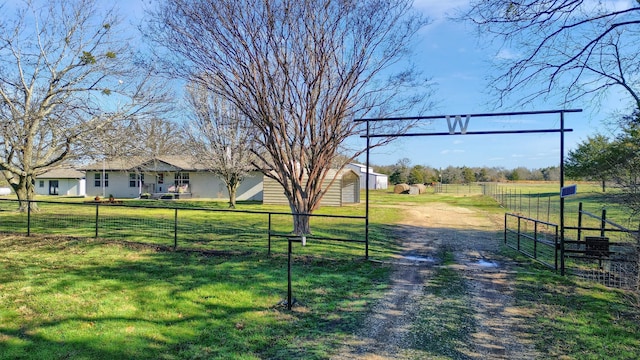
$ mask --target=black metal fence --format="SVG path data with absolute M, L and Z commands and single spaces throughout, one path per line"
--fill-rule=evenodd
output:
M 163 202 L 153 206 L 98 202 L 83 202 L 31 201 L 26 212 L 18 212 L 17 200 L 0 198 L 0 234 L 50 235 L 121 240 L 148 244 L 167 248 L 217 252 L 256 252 L 265 251 L 270 254 L 273 250 L 282 253 L 287 251 L 287 238 L 292 235 L 293 213 L 282 212 L 202 208 L 171 205 Z M 300 216 L 309 216 L 313 234 L 306 237 L 309 244 L 320 243 L 331 243 L 336 252 L 358 254 L 368 257 L 369 243 L 364 216 L 353 216 L 312 214 Z
M 638 253 L 638 231 L 627 228 L 607 219 L 607 212 L 604 208 L 600 214 L 593 214 L 584 210 L 581 202 L 579 206 L 577 226 L 565 226 L 565 247 L 564 251 L 568 270 L 573 274 L 585 279 L 595 281 L 607 286 L 626 289 L 638 289 L 640 284 L 638 267 L 640 260 Z
M 598 282 L 606 286 L 634 290 L 640 289 L 640 275 L 639 271 L 640 257 L 638 249 L 639 241 L 639 231 L 626 228 L 607 219 L 605 209 L 599 216 L 583 210 L 581 202 L 577 216 L 577 226 L 564 226 L 564 245 L 561 244 L 558 225 L 517 214 L 505 213 L 504 243 L 508 246 L 524 254 L 557 271 L 567 272 L 584 279 Z
M 558 261 L 559 257 L 558 251 L 559 225 L 542 221 L 516 214 L 505 213 L 504 224 L 504 241 L 505 245 L 516 250 L 525 255 L 557 271 L 559 267 Z

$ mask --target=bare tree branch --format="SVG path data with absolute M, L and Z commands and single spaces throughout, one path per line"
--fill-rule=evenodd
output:
M 85 155 L 90 143 L 101 137 L 103 131 L 109 124 L 129 119 L 133 116 L 146 117 L 158 110 L 157 106 L 166 103 L 166 96 L 154 89 L 150 73 L 136 63 L 129 41 L 115 30 L 120 22 L 113 11 L 108 11 L 101 18 L 95 0 L 53 1 L 27 1 L 17 12 L 15 17 L 5 16 L 0 21 L 0 106 L 0 169 L 14 189 L 20 200 L 31 200 L 35 194 L 33 184 L 36 176 L 67 161 Z
M 638 26 L 640 22 L 640 6 L 614 7 L 623 2 L 595 2 L 584 0 L 556 0 L 502 1 L 493 0 L 489 1 L 473 1 L 470 9 L 458 18 L 473 21 L 481 34 L 491 33 L 502 40 L 504 47 L 520 52 L 517 57 L 505 60 L 500 66 L 502 74 L 491 81 L 500 105 L 517 91 L 524 93 L 516 104 L 525 104 L 537 98 L 563 94 L 562 106 L 582 99 L 597 99 L 615 87 L 621 88 L 633 101 L 632 108 L 640 108 L 640 66 L 637 61 L 639 49 L 636 45 L 638 41 Z
M 384 116 L 392 111 L 396 112 L 423 106 L 427 95 L 424 85 L 413 71 L 402 64 L 413 36 L 426 23 L 423 18 L 412 11 L 410 0 L 381 1 L 377 0 L 286 0 L 282 1 L 214 0 L 193 2 L 185 0 L 164 0 L 154 15 L 149 34 L 156 42 L 171 51 L 162 58 L 172 60 L 174 74 L 202 82 L 220 97 L 228 100 L 250 120 L 257 131 L 257 144 L 265 152 L 258 154 L 266 173 L 282 185 L 294 213 L 308 214 L 317 209 L 328 187 L 336 179 L 327 177 L 333 160 L 339 155 L 338 150 L 348 138 L 362 133 L 354 118 L 367 116 Z M 294 218 L 296 233 L 309 232 L 308 216 Z M 355 150 L 351 160 L 364 151 L 362 147 Z M 394 67 L 401 69 L 398 74 L 392 72 Z M 378 144 L 390 141 L 382 138 Z
M 200 83 L 192 82 L 187 89 L 187 102 L 193 115 L 183 124 L 182 128 L 187 137 L 188 144 L 186 148 L 190 150 L 192 155 L 224 181 L 229 195 L 229 206 L 235 209 L 237 189 L 244 178 L 252 171 L 257 170 L 255 163 L 257 159 L 255 155 L 255 130 L 250 121 L 230 102 L 215 95 Z

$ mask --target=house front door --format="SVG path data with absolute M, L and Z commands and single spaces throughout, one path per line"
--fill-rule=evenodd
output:
M 57 180 L 49 180 L 49 195 L 59 195 L 59 181 Z

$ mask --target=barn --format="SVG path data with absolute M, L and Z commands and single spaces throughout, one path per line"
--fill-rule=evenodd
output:
M 367 175 L 369 178 L 369 189 L 374 190 L 384 190 L 388 188 L 388 175 L 374 172 L 370 166 L 367 172 L 367 166 L 365 165 L 355 163 L 351 163 L 346 166 L 359 174 L 360 178 L 360 188 L 365 190 L 366 186 L 366 181 Z
M 341 206 L 360 202 L 360 179 L 358 174 L 354 171 L 350 169 L 344 169 L 340 171 L 331 169 L 329 172 L 324 186 L 329 183 L 329 179 L 336 178 L 336 180 L 329 189 L 321 201 L 321 206 Z M 265 176 L 263 183 L 263 204 L 288 205 L 289 203 L 280 184 L 272 178 Z M 307 178 L 303 179 L 306 183 Z

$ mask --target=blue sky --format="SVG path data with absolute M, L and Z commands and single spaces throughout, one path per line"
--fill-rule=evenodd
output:
M 516 111 L 530 111 L 560 109 L 558 105 L 541 100 L 524 109 L 510 107 L 501 109 L 494 109 L 492 100 L 486 90 L 488 77 L 496 71 L 490 64 L 496 56 L 518 51 L 513 49 L 500 49 L 489 44 L 489 39 L 477 39 L 472 25 L 454 22 L 447 19 L 455 10 L 468 6 L 469 0 L 416 0 L 413 5 L 433 21 L 421 31 L 415 45 L 413 62 L 435 83 L 435 100 L 438 106 L 428 113 L 414 115 L 445 115 Z M 491 135 L 472 135 L 405 138 L 371 152 L 371 163 L 381 165 L 395 164 L 401 158 L 408 158 L 411 164 L 443 168 L 450 166 L 480 166 L 514 168 L 521 166 L 529 168 L 540 168 L 560 165 L 560 135 L 556 133 L 546 134 Z M 586 109 L 581 113 L 573 113 L 565 115 L 565 127 L 575 130 L 565 134 L 565 153 L 597 131 L 606 132 L 601 122 L 625 102 L 608 101 L 598 112 Z M 471 119 L 468 131 L 558 128 L 559 124 L 559 115 L 520 117 Z M 143 8 L 153 2 L 146 0 L 116 0 L 116 4 L 132 23 L 137 23 L 143 15 Z M 427 124 L 428 131 L 447 132 L 446 121 L 441 120 Z M 632 0 L 612 0 L 618 3 L 624 3 Z M 574 108 L 587 108 L 578 104 Z
M 432 23 L 421 31 L 415 45 L 413 62 L 435 83 L 435 100 L 438 106 L 428 113 L 415 115 L 446 115 L 514 111 L 529 111 L 559 109 L 557 104 L 541 101 L 523 109 L 510 107 L 499 109 L 491 108 L 493 103 L 486 90 L 488 77 L 495 72 L 490 63 L 498 55 L 518 51 L 513 49 L 501 50 L 489 43 L 489 39 L 478 39 L 472 26 L 468 24 L 452 22 L 446 17 L 457 8 L 465 8 L 470 0 L 415 0 L 414 6 L 431 19 Z M 371 163 L 381 165 L 395 164 L 401 158 L 408 158 L 411 164 L 443 168 L 449 166 L 481 166 L 513 168 L 521 166 L 529 168 L 540 168 L 559 165 L 560 155 L 559 133 L 546 134 L 506 135 L 473 135 L 405 138 L 372 152 Z M 604 106 L 596 111 L 587 109 L 581 113 L 566 114 L 564 126 L 575 130 L 565 135 L 566 152 L 597 131 L 607 132 L 601 122 L 617 110 L 622 110 L 627 103 L 616 98 L 605 101 Z M 558 128 L 559 116 L 541 116 L 471 119 L 468 131 Z M 143 9 L 153 2 L 149 0 L 114 0 L 115 4 L 126 18 L 124 22 L 136 26 L 144 14 Z M 428 131 L 447 132 L 446 121 L 440 120 L 428 125 Z M 623 4 L 633 0 L 611 0 Z M 7 1 L 10 10 L 15 1 Z M 571 108 L 588 108 L 577 104 Z
M 509 108 L 496 109 L 492 107 L 493 102 L 486 90 L 488 77 L 496 72 L 491 63 L 496 56 L 508 54 L 512 49 L 501 49 L 490 44 L 488 39 L 478 39 L 471 25 L 453 22 L 446 18 L 454 9 L 467 6 L 468 0 L 439 1 L 435 0 L 416 0 L 414 5 L 434 21 L 421 32 L 419 42 L 414 50 L 416 55 L 415 62 L 436 84 L 437 108 L 425 115 L 445 115 L 516 111 L 530 111 L 560 109 L 559 105 L 541 100 L 524 108 Z M 376 149 L 371 155 L 371 163 L 382 165 L 392 164 L 405 157 L 409 159 L 412 165 L 424 165 L 440 168 L 450 166 L 498 166 L 510 169 L 515 167 L 540 168 L 560 165 L 560 135 L 556 133 L 546 134 L 472 135 L 406 138 L 384 148 Z M 585 108 L 585 112 L 565 114 L 565 127 L 575 131 L 565 134 L 565 154 L 579 143 L 599 131 L 607 133 L 602 121 L 619 107 L 625 104 L 617 99 L 608 99 L 602 108 L 595 111 L 579 104 L 571 108 Z M 546 116 L 471 119 L 468 130 L 473 131 L 558 128 L 560 115 Z M 442 132 L 448 130 L 446 121 L 442 120 L 433 125 L 433 131 Z
M 452 14 L 455 9 L 467 7 L 469 0 L 416 0 L 413 5 L 433 21 L 421 31 L 415 45 L 413 62 L 435 83 L 435 99 L 438 106 L 427 114 L 414 115 L 444 115 L 515 111 L 529 111 L 559 109 L 558 105 L 541 102 L 524 109 L 509 108 L 493 110 L 491 99 L 486 91 L 487 78 L 494 71 L 490 63 L 498 53 L 503 54 L 512 50 L 501 50 L 488 44 L 488 39 L 478 39 L 475 35 L 475 30 L 471 25 L 448 20 L 447 15 Z M 546 134 L 504 135 L 475 135 L 405 138 L 372 152 L 371 163 L 381 165 L 395 164 L 401 158 L 409 158 L 411 165 L 422 165 L 440 168 L 450 166 L 481 166 L 513 168 L 521 166 L 529 168 L 540 168 L 560 165 L 560 135 L 556 133 Z M 471 119 L 468 131 L 558 128 L 559 124 L 559 115 L 549 116 Z M 601 109 L 601 115 L 589 111 L 565 115 L 565 126 L 575 130 L 564 135 L 566 152 L 601 127 L 601 121 L 611 110 Z M 117 4 L 126 15 L 138 19 L 142 17 L 144 4 L 149 4 L 149 0 L 118 0 Z M 428 125 L 429 131 L 448 131 L 446 121 L 441 120 Z

